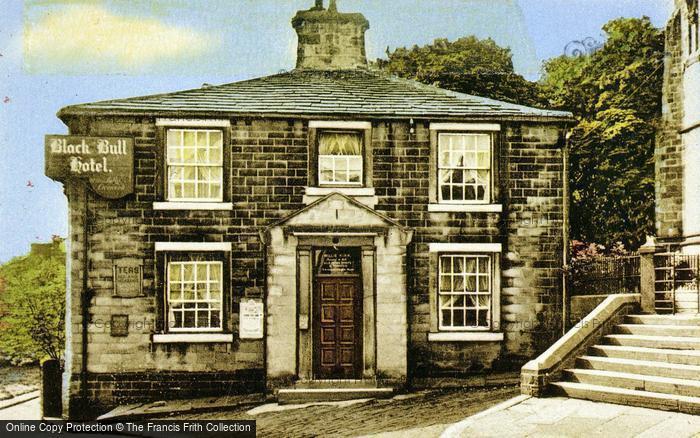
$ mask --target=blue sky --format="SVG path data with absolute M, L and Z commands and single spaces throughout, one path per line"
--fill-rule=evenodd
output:
M 43 135 L 68 133 L 55 114 L 61 107 L 69 104 L 199 87 L 203 83 L 223 83 L 290 70 L 295 64 L 296 37 L 289 21 L 297 10 L 312 7 L 314 0 L 113 0 L 0 0 L 0 155 L 0 263 L 27 252 L 30 242 L 49 240 L 52 235 L 67 235 L 67 203 L 60 184 L 44 177 Z M 482 38 L 489 37 L 512 50 L 516 71 L 531 79 L 537 79 L 542 61 L 562 54 L 568 42 L 591 37 L 602 42 L 601 26 L 612 18 L 649 16 L 656 26 L 663 27 L 670 13 L 669 0 L 337 0 L 341 11 L 364 13 L 372 25 L 367 34 L 368 58 L 382 57 L 386 48 L 426 44 L 439 37 L 456 38 L 472 34 Z

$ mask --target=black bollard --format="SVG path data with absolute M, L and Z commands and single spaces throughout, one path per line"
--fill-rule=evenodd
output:
M 62 414 L 62 408 L 61 391 L 62 379 L 60 361 L 53 359 L 49 359 L 42 362 L 41 367 L 41 379 L 42 383 L 41 392 L 41 410 L 42 418 L 46 418 L 51 417 L 56 418 L 60 418 Z

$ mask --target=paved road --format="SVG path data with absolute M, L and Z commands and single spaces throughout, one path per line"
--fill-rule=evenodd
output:
M 0 411 L 0 420 L 41 420 L 40 409 L 40 402 L 38 398 L 20 404 L 1 410 Z
M 386 400 L 367 400 L 362 402 L 304 406 L 291 406 L 265 405 L 253 409 L 183 415 L 173 418 L 184 419 L 256 419 L 258 435 L 262 437 L 363 436 L 377 434 L 384 434 L 388 437 L 408 437 L 423 438 L 439 436 L 449 425 L 513 397 L 519 393 L 518 387 L 467 390 L 462 389 L 425 391 L 401 396 Z

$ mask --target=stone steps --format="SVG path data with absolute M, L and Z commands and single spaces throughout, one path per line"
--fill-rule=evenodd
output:
M 661 336 L 684 337 L 700 337 L 700 325 L 682 325 L 674 324 L 670 325 L 634 324 L 620 324 L 615 327 L 615 333 L 620 334 L 629 334 L 647 336 Z
M 641 347 L 610 345 L 594 345 L 589 350 L 589 355 L 594 356 L 651 361 L 655 361 L 691 365 L 700 365 L 700 350 L 679 350 Z
M 640 324 L 663 325 L 700 325 L 700 315 L 676 315 L 672 316 L 656 315 L 626 315 L 624 321 L 628 324 Z
M 620 334 L 605 335 L 603 339 L 606 344 L 614 345 L 640 347 L 683 350 L 700 350 L 700 338 L 680 337 L 655 336 Z
M 551 391 L 556 394 L 589 400 L 700 414 L 700 315 L 673 316 L 669 315 L 627 315 L 622 324 L 614 326 L 612 334 L 602 337 L 600 344 L 589 347 L 587 354 L 577 357 L 573 368 L 564 371 L 564 381 L 551 384 Z
M 551 384 L 552 391 L 555 395 L 559 395 L 601 402 L 635 406 L 694 414 L 700 414 L 700 397 L 693 397 L 674 394 L 668 394 L 615 387 L 594 385 L 572 382 L 556 382 Z
M 627 389 L 688 396 L 700 397 L 700 381 L 647 375 L 603 370 L 585 369 L 570 369 L 565 371 L 568 381 L 592 385 L 623 388 Z
M 335 389 L 358 388 L 377 388 L 378 386 L 376 380 L 352 379 L 346 379 L 344 380 L 315 380 L 297 381 L 294 385 L 294 389 Z
M 389 388 L 364 387 L 366 388 L 307 388 L 281 389 L 277 391 L 277 399 L 279 404 L 300 404 L 316 402 L 329 402 L 344 401 L 356 399 L 379 398 L 388 398 L 394 395 L 394 388 Z
M 578 368 L 602 370 L 623 372 L 665 377 L 695 380 L 700 380 L 700 366 L 679 364 L 673 363 L 615 358 L 592 356 L 582 356 L 577 359 L 576 363 Z

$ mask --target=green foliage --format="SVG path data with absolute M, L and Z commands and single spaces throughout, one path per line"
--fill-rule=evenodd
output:
M 452 90 L 526 105 L 551 107 L 572 111 L 579 121 L 572 133 L 570 162 L 572 201 L 570 218 L 572 238 L 590 242 L 599 242 L 608 246 L 619 241 L 631 248 L 638 247 L 646 234 L 653 232 L 654 196 L 654 171 L 653 156 L 655 128 L 660 116 L 664 45 L 663 34 L 646 17 L 613 19 L 602 28 L 608 38 L 602 48 L 588 56 L 572 57 L 562 56 L 545 61 L 543 78 L 535 85 L 514 72 L 510 49 L 500 47 L 491 39 L 481 40 L 473 36 L 461 38 L 452 42 L 441 38 L 424 47 L 400 48 L 387 53 L 388 59 L 378 61 L 378 66 L 389 73 Z
M 64 344 L 65 296 L 65 251 L 60 240 L 56 240 L 48 249 L 44 245 L 27 255 L 15 258 L 0 267 L 0 356 L 6 356 L 15 361 L 38 360 L 48 357 L 54 359 L 61 359 Z
M 388 60 L 378 60 L 378 67 L 397 76 L 415 80 L 454 91 L 527 105 L 541 106 L 547 103 L 540 91 L 539 85 L 528 81 L 514 71 L 510 49 L 500 47 L 491 39 L 482 40 L 470 35 L 451 42 L 446 39 L 437 39 L 431 44 L 422 47 L 400 48 L 388 53 Z
M 599 242 L 608 246 L 621 240 L 627 247 L 637 247 L 646 235 L 653 232 L 654 202 L 654 146 L 656 125 L 660 117 L 664 46 L 662 33 L 645 17 L 640 19 L 624 18 L 613 20 L 602 27 L 608 38 L 602 48 L 589 56 L 571 58 L 563 56 L 546 61 L 541 86 L 554 107 L 571 110 L 580 122 L 572 133 L 570 162 L 572 202 L 571 209 L 571 238 L 592 242 Z

